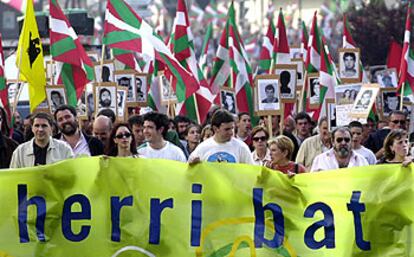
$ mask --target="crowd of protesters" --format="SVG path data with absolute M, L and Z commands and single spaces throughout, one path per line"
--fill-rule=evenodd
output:
M 0 107 L 0 169 L 29 167 L 48 164 L 71 158 L 102 155 L 124 157 L 165 159 L 195 164 L 201 161 L 240 163 L 264 166 L 290 175 L 307 172 L 314 172 L 351 167 L 392 163 L 401 163 L 407 166 L 411 161 L 407 129 L 407 115 L 400 111 L 393 111 L 387 119 L 376 124 L 368 118 L 366 125 L 354 120 L 348 126 L 335 128 L 330 130 L 327 119 L 323 117 L 316 122 L 306 113 L 302 112 L 293 117 L 286 118 L 281 129 L 278 116 L 272 117 L 272 135 L 267 129 L 269 125 L 267 119 L 261 119 L 258 126 L 252 127 L 250 116 L 246 113 L 240 113 L 236 116 L 223 109 L 216 107 L 211 110 L 204 125 L 194 123 L 185 116 L 176 116 L 173 120 L 163 113 L 151 112 L 141 115 L 132 115 L 127 122 L 116 122 L 116 116 L 110 111 L 106 110 L 97 114 L 90 127 L 79 121 L 75 108 L 67 105 L 60 105 L 52 115 L 40 112 L 31 115 L 22 120 L 18 114 L 14 115 L 14 127 L 9 129 L 7 113 Z

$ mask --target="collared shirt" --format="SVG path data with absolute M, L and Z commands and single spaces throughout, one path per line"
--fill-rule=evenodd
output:
M 252 152 L 252 157 L 255 165 L 265 166 L 263 165 L 266 163 L 271 161 L 270 151 L 267 147 L 266 152 L 265 156 L 262 159 L 258 157 L 256 150 Z
M 332 170 L 339 169 L 339 165 L 334 152 L 334 149 L 330 149 L 330 150 L 319 155 L 315 157 L 311 168 L 311 172 L 315 172 L 327 170 Z M 368 166 L 369 164 L 365 158 L 352 150 L 352 154 L 347 167 L 349 167 Z
M 321 139 L 320 135 L 314 135 L 304 140 L 299 149 L 298 153 L 296 157 L 296 163 L 299 163 L 305 166 L 306 169 L 309 170 L 315 157 L 329 149 L 325 147 Z
M 89 156 L 91 156 L 91 154 L 88 143 L 85 138 L 83 134 L 84 133 L 78 132 L 80 135 L 80 137 L 74 148 L 72 148 L 74 155 L 74 157 Z M 60 140 L 67 142 L 63 134 L 62 133 Z M 70 145 L 69 142 L 68 144 Z
M 13 153 L 10 165 L 10 168 L 14 168 L 33 167 L 35 163 L 35 157 L 33 143 L 34 145 L 34 138 L 29 141 L 18 146 L 18 147 Z M 47 148 L 46 160 L 46 164 L 52 163 L 70 158 L 73 158 L 73 153 L 71 147 L 65 142 L 56 139 L 50 138 L 49 142 L 49 146 Z

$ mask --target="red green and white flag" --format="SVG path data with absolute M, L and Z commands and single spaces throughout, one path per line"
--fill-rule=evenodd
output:
M 398 87 L 398 92 L 402 92 L 404 96 L 412 95 L 414 92 L 414 51 L 410 47 L 411 22 L 411 3 L 409 3 L 407 11 L 406 25 L 404 37 L 404 42 L 402 56 L 400 71 L 400 75 Z
M 4 108 L 7 114 L 8 120 L 9 125 L 11 121 L 11 113 L 9 101 L 8 96 L 8 90 L 5 75 L 5 66 L 3 49 L 2 44 L 2 38 L 0 33 L 0 106 Z
M 212 40 L 213 34 L 213 26 L 211 22 L 208 26 L 203 42 L 201 52 L 200 61 L 199 59 L 200 66 L 205 78 L 207 79 L 208 78 L 211 71 L 211 65 L 209 64 L 207 59 L 208 55 L 209 45 Z
M 69 104 L 73 106 L 77 105 L 78 100 L 81 96 L 85 88 L 86 84 L 94 79 L 94 74 L 93 65 L 80 42 L 78 37 L 58 4 L 57 0 L 50 0 L 50 18 L 49 18 L 51 54 L 54 61 L 61 62 L 58 83 L 64 83 L 66 90 Z
M 195 55 L 193 37 L 189 20 L 187 8 L 184 0 L 178 0 L 176 17 L 174 23 L 173 32 L 170 39 L 170 47 L 174 55 L 181 64 L 184 67 L 192 73 L 196 77 L 200 84 L 200 88 L 199 90 L 189 97 L 185 99 L 185 101 L 177 105 L 177 113 L 181 115 L 186 116 L 195 122 L 199 123 L 203 123 L 206 118 L 208 111 L 212 105 L 215 97 L 205 98 L 204 93 L 209 92 L 208 85 L 199 66 Z M 199 98 L 203 103 L 197 103 Z M 204 90 L 200 91 L 202 87 Z M 201 106 L 206 105 L 208 106 Z
M 301 24 L 302 34 L 302 40 L 301 44 L 302 56 L 304 62 L 306 62 L 307 54 L 307 47 L 309 38 L 306 26 L 306 25 L 303 20 Z
M 237 107 L 239 112 L 245 112 L 249 113 L 252 118 L 254 117 L 253 94 L 253 85 L 252 72 L 248 57 L 244 49 L 244 46 L 236 25 L 234 6 L 232 1 L 229 9 L 227 21 L 225 30 L 229 31 L 228 32 L 228 37 L 229 55 L 231 70 L 232 80 L 231 78 L 232 83 L 231 87 L 235 90 Z
M 268 16 L 269 20 L 269 23 L 267 31 L 265 36 L 263 39 L 263 43 L 262 48 L 260 53 L 259 66 L 260 70 L 266 72 L 266 73 L 270 73 L 271 64 L 273 52 L 273 46 L 275 38 L 276 29 L 271 15 Z
M 343 31 L 343 48 L 357 48 L 357 46 L 350 32 L 350 27 L 345 15 L 343 17 L 344 30 Z M 360 57 L 359 63 L 360 73 L 360 81 L 362 81 L 364 83 L 369 83 L 369 79 L 367 74 L 362 63 L 362 62 Z
M 283 13 L 281 8 L 279 14 L 278 18 L 278 22 L 276 30 L 276 34 L 273 47 L 273 52 L 274 56 L 275 64 L 287 64 L 291 63 L 290 58 L 290 49 L 287 36 Z
M 152 60 L 156 60 L 165 65 L 167 76 L 172 75 L 176 81 L 172 86 L 177 96 L 178 101 L 182 102 L 189 97 L 199 89 L 199 83 L 192 73 L 186 70 L 173 55 L 170 50 L 159 35 L 155 33 L 152 27 L 143 20 L 127 3 L 122 0 L 108 0 L 105 18 L 103 43 L 111 47 L 134 51 L 143 54 L 149 55 Z

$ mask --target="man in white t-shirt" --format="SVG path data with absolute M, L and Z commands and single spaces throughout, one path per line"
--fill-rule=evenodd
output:
M 213 115 L 211 122 L 212 127 L 215 133 L 214 136 L 209 138 L 200 144 L 191 154 L 189 158 L 189 163 L 193 164 L 201 161 L 216 162 L 243 163 L 254 164 L 249 148 L 244 142 L 234 137 L 234 117 L 227 111 L 219 108 Z
M 140 146 L 137 150 L 139 155 L 141 155 L 147 158 L 162 159 L 166 159 L 178 161 L 185 162 L 187 161 L 185 156 L 182 150 L 178 147 L 168 141 L 164 139 L 166 134 L 168 130 L 168 125 L 169 121 L 167 115 L 155 112 L 151 112 L 144 115 L 143 119 L 144 123 L 143 127 L 144 127 L 143 133 L 147 142 Z
M 370 165 L 374 165 L 378 162 L 377 161 L 375 154 L 370 150 L 361 145 L 362 140 L 363 138 L 362 134 L 363 130 L 363 126 L 360 122 L 356 121 L 353 121 L 349 123 L 349 127 L 351 132 L 352 140 L 352 147 L 353 151 L 363 156 L 367 160 Z

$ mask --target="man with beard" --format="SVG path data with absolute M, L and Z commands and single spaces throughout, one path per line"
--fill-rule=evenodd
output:
M 333 170 L 341 168 L 355 167 L 360 166 L 365 166 L 369 165 L 368 161 L 361 155 L 352 150 L 352 145 L 351 138 L 352 140 L 351 132 L 348 128 L 344 127 L 339 127 L 332 132 L 333 148 L 328 151 L 321 154 L 317 156 L 314 160 L 311 168 L 311 172 L 315 172 L 327 170 Z
M 58 125 L 59 131 L 62 132 L 54 137 L 68 143 L 71 147 L 74 153 L 75 157 L 84 156 L 94 156 L 103 154 L 103 144 L 97 138 L 89 136 L 80 131 L 78 127 L 77 113 L 75 108 L 71 106 L 67 105 L 60 105 L 56 110 L 54 114 L 55 119 Z
M 100 107 L 106 108 L 110 108 L 111 107 L 112 99 L 111 92 L 106 88 L 102 88 L 99 93 L 99 101 Z

